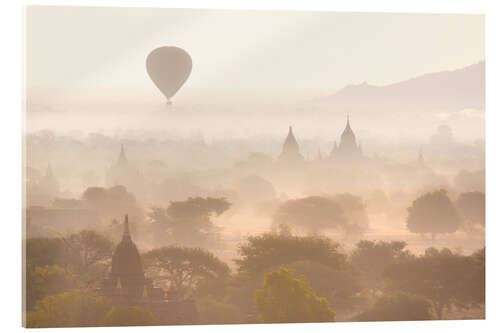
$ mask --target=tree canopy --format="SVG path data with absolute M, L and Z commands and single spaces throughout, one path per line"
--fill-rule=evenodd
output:
M 456 202 L 456 206 L 462 217 L 472 225 L 484 226 L 485 222 L 485 197 L 484 193 L 477 191 L 473 192 L 469 192 L 461 193 Z
M 92 265 L 104 260 L 110 259 L 113 251 L 113 243 L 105 237 L 94 231 L 88 230 L 84 230 L 78 233 L 70 235 L 67 240 L 67 244 L 78 256 L 80 260 L 79 265 L 82 270 L 87 270 L 91 264 Z
M 34 311 L 27 313 L 27 327 L 32 328 L 55 327 L 79 327 L 100 326 L 104 325 L 104 321 L 105 315 L 110 308 L 110 304 L 102 297 L 95 296 L 88 292 L 78 289 L 74 289 L 58 294 L 48 296 L 37 302 Z
M 281 265 L 285 265 L 292 262 L 306 260 L 318 262 L 326 266 L 337 269 L 344 269 L 347 265 L 347 256 L 340 251 L 340 245 L 328 238 L 323 237 L 311 236 L 302 237 L 298 236 L 285 236 L 269 233 L 255 236 L 250 236 L 245 243 L 239 245 L 239 252 L 242 258 L 235 260 L 239 272 L 253 274 L 262 272 L 269 268 L 274 268 Z
M 132 220 L 142 220 L 143 216 L 143 212 L 136 199 L 133 193 L 127 191 L 126 187 L 119 185 L 108 188 L 98 187 L 90 187 L 86 189 L 82 195 L 81 199 L 85 205 L 99 212 L 100 216 L 106 220 L 120 219 L 127 213 Z
M 273 220 L 276 225 L 281 224 L 289 224 L 306 230 L 312 234 L 317 234 L 326 229 L 342 229 L 348 225 L 348 220 L 344 213 L 342 206 L 332 199 L 318 196 L 312 196 L 304 198 L 285 201 L 279 208 L 274 215 Z
M 318 297 L 305 278 L 301 277 L 296 277 L 291 270 L 284 268 L 266 274 L 264 285 L 254 293 L 256 306 L 259 312 L 259 319 L 265 323 L 287 323 L 310 322 L 331 322 L 335 321 L 335 313 L 330 307 L 325 298 Z
M 42 299 L 47 296 L 60 293 L 77 287 L 77 276 L 68 269 L 63 268 L 57 265 L 47 265 L 42 267 L 38 266 L 34 267 L 28 267 L 26 275 L 26 306 L 28 310 L 33 310 L 37 301 Z
M 402 241 L 390 241 L 392 242 L 362 240 L 357 243 L 356 246 L 352 252 L 350 258 L 352 265 L 356 268 L 363 274 L 365 283 L 375 286 L 381 282 L 382 274 L 385 268 L 390 265 L 412 256 L 412 255 L 406 248 L 407 244 Z
M 318 296 L 323 297 L 327 300 L 329 304 L 335 308 L 338 317 L 344 317 L 353 310 L 360 301 L 359 293 L 363 290 L 363 286 L 360 281 L 359 276 L 351 269 L 340 270 L 329 267 L 317 262 L 311 261 L 297 261 L 286 265 L 286 267 L 294 271 L 296 275 L 305 277 Z
M 419 197 L 413 201 L 412 206 L 408 208 L 407 227 L 411 232 L 423 234 L 429 234 L 433 235 L 440 233 L 452 233 L 457 231 L 461 221 L 460 216 L 456 208 L 449 198 L 445 190 L 442 189 L 437 191 L 427 193 Z
M 149 215 L 156 237 L 157 243 L 163 244 L 167 241 L 173 241 L 181 243 L 185 245 L 195 246 L 208 241 L 211 236 L 216 233 L 217 229 L 211 218 L 213 215 L 218 216 L 230 208 L 231 204 L 225 198 L 198 197 L 194 198 L 189 198 L 184 201 L 172 201 L 167 209 L 160 207 L 152 207 Z
M 333 196 L 332 195 L 332 199 L 341 206 L 346 217 L 348 221 L 346 227 L 343 227 L 347 233 L 354 233 L 358 234 L 366 231 L 369 227 L 369 219 L 366 210 L 366 206 L 361 197 L 348 193 L 341 193 Z
M 386 268 L 384 275 L 390 280 L 389 289 L 405 292 L 426 297 L 433 302 L 438 318 L 442 319 L 444 310 L 449 309 L 452 305 L 464 307 L 484 303 L 484 256 L 479 252 L 471 256 L 466 256 L 454 253 L 445 248 L 440 251 L 434 248 L 428 248 L 424 255 L 393 264 Z
M 152 313 L 144 310 L 137 306 L 114 306 L 107 312 L 105 317 L 104 322 L 106 326 L 146 326 L 158 324 L 158 321 Z
M 382 296 L 377 299 L 372 307 L 368 310 L 353 318 L 354 321 L 407 321 L 430 320 L 435 319 L 434 309 L 432 303 L 424 297 L 401 293 L 396 293 Z
M 179 298 L 184 299 L 203 291 L 209 294 L 214 287 L 221 287 L 221 285 L 229 276 L 230 271 L 228 266 L 211 253 L 201 248 L 193 248 L 174 246 L 168 246 L 152 250 L 143 255 L 146 275 L 159 284 L 168 291 L 175 292 Z

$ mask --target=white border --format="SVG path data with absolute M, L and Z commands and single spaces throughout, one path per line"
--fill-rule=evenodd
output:
M 425 0 L 415 1 L 363 0 L 352 0 L 339 2 L 314 0 L 302 1 L 256 0 L 234 1 L 212 0 L 208 1 L 194 0 L 124 0 L 116 1 L 98 0 L 78 1 L 74 0 L 56 1 L 15 1 L 3 0 L 1 7 L 0 29 L 2 50 L 0 63 L 1 99 L 1 149 L 1 192 L 0 201 L 3 213 L 0 220 L 2 265 L 1 284 L 1 326 L 10 332 L 21 329 L 21 266 L 21 136 L 22 116 L 21 112 L 22 60 L 22 6 L 27 5 L 60 5 L 136 7 L 257 9 L 270 10 L 319 10 L 365 12 L 464 13 L 486 14 L 486 56 L 487 80 L 486 84 L 487 188 L 487 321 L 408 322 L 312 324 L 279 325 L 197 326 L 143 328 L 91 328 L 92 331 L 116 332 L 123 329 L 139 331 L 208 332 L 231 332 L 235 330 L 246 332 L 258 330 L 268 331 L 282 329 L 292 332 L 311 330 L 348 332 L 366 330 L 376 333 L 438 331 L 469 332 L 473 330 L 497 331 L 499 326 L 499 269 L 497 264 L 499 251 L 498 242 L 500 217 L 498 213 L 500 160 L 498 155 L 500 107 L 498 98 L 499 80 L 499 60 L 498 32 L 500 28 L 500 16 L 497 1 L 447 1 Z M 50 329 L 43 332 L 54 331 Z

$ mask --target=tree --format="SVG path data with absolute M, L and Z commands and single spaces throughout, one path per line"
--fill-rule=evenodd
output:
M 68 244 L 75 253 L 79 256 L 80 260 L 79 265 L 82 271 L 87 270 L 89 266 L 111 258 L 113 247 L 113 243 L 105 237 L 91 230 L 84 230 L 78 233 L 70 235 L 67 241 Z
M 474 192 L 467 192 L 460 194 L 456 202 L 456 206 L 463 218 L 471 224 L 471 226 L 485 226 L 485 197 L 484 193 L 477 191 Z
M 52 207 L 60 209 L 79 209 L 84 208 L 84 205 L 82 201 L 77 199 L 56 198 L 55 198 L 53 202 L 52 203 Z
M 76 287 L 76 277 L 72 272 L 57 265 L 48 265 L 41 267 L 37 266 L 35 267 L 31 266 L 27 267 L 26 280 L 26 306 L 28 310 L 33 310 L 37 301 L 47 296 L 60 293 Z
M 461 290 L 460 297 L 462 301 L 462 306 L 470 305 L 475 306 L 484 307 L 485 303 L 485 247 L 476 251 L 470 256 L 470 268 L 463 280 L 463 286 L 459 289 Z
M 305 237 L 282 235 L 269 233 L 255 236 L 250 236 L 245 243 L 239 245 L 238 250 L 242 259 L 235 259 L 239 273 L 256 274 L 264 272 L 268 269 L 298 261 L 307 260 L 318 262 L 326 266 L 336 269 L 343 269 L 347 267 L 347 256 L 340 252 L 340 245 L 325 237 L 309 236 Z
M 184 299 L 189 297 L 197 293 L 209 294 L 214 293 L 229 276 L 230 271 L 228 266 L 211 253 L 201 248 L 191 248 L 175 246 L 170 246 L 152 250 L 143 256 L 146 275 L 162 285 L 163 288 L 175 292 L 179 298 Z
M 85 288 L 97 283 L 104 277 L 107 267 L 102 262 L 110 258 L 112 250 L 112 243 L 104 237 L 92 231 L 84 231 L 62 238 L 36 238 L 26 240 L 26 306 L 28 310 L 33 310 L 37 301 L 47 296 L 57 294 L 78 287 Z
M 210 296 L 197 299 L 196 304 L 199 315 L 199 323 L 204 325 L 213 324 L 240 324 L 245 323 L 245 319 L 239 308 L 235 305 L 222 300 L 218 300 Z
M 389 280 L 389 285 L 392 290 L 405 292 L 425 297 L 432 301 L 437 314 L 438 319 L 443 319 L 444 310 L 454 306 L 465 307 L 477 305 L 484 305 L 484 259 L 480 253 L 472 256 L 465 256 L 453 253 L 448 249 L 437 250 L 433 248 L 428 248 L 424 255 L 393 264 L 386 268 L 384 274 Z
M 317 196 L 311 196 L 309 197 L 287 201 L 280 206 L 272 219 L 276 225 L 283 224 L 290 224 L 306 230 L 312 234 L 317 234 L 323 230 L 328 229 L 342 229 L 348 225 L 348 220 L 345 215 L 341 205 L 333 200 L 328 198 Z
M 77 258 L 71 265 L 76 268 L 80 278 L 80 281 L 84 283 L 84 287 L 98 283 L 104 278 L 107 271 L 107 262 L 111 259 L 113 248 L 113 243 L 105 237 L 91 230 L 84 230 L 78 233 L 70 235 L 66 240 L 68 250 L 74 253 L 72 257 Z
M 272 183 L 265 179 L 255 174 L 253 174 L 238 181 L 237 186 L 237 190 L 238 196 L 241 202 L 245 203 L 254 201 L 258 201 L 273 200 L 276 198 L 276 192 L 274 187 Z
M 353 318 L 352 321 L 406 321 L 431 320 L 435 318 L 432 304 L 430 301 L 423 297 L 402 293 L 398 293 L 390 295 L 385 295 L 377 299 L 371 309 L 368 310 Z
M 363 288 L 359 280 L 359 276 L 351 269 L 340 270 L 329 267 L 317 262 L 311 261 L 297 261 L 286 265 L 286 267 L 294 271 L 297 275 L 305 277 L 318 296 L 323 297 L 327 300 L 329 304 L 335 307 L 337 318 L 347 318 L 353 309 L 365 300 L 359 295 Z
M 335 321 L 335 313 L 330 307 L 326 299 L 317 296 L 305 278 L 294 276 L 291 270 L 285 268 L 281 268 L 267 274 L 262 288 L 257 290 L 254 295 L 256 306 L 259 312 L 259 319 L 265 323 L 288 323 L 311 322 L 331 322 Z
M 82 201 L 89 207 L 96 210 L 105 220 L 120 219 L 127 213 L 131 219 L 139 221 L 143 219 L 143 213 L 141 208 L 137 202 L 135 196 L 122 185 L 118 185 L 110 188 L 96 187 L 90 187 L 86 189 L 82 195 Z
M 104 322 L 106 326 L 145 326 L 154 325 L 158 324 L 158 321 L 152 313 L 144 310 L 139 307 L 135 306 L 113 306 L 107 313 L 105 317 Z
M 359 234 L 365 232 L 369 227 L 369 221 L 368 216 L 366 212 L 366 206 L 363 201 L 361 197 L 353 195 L 349 193 L 341 193 L 333 196 L 332 199 L 341 206 L 344 213 L 348 221 L 347 227 L 343 227 L 347 233 L 352 233 Z
M 63 267 L 65 267 L 75 262 L 77 258 L 73 253 L 68 251 L 67 244 L 63 238 L 31 238 L 24 240 L 26 245 L 26 265 L 27 269 L 38 267 L 57 265 Z
M 411 207 L 408 208 L 407 227 L 411 232 L 423 234 L 429 233 L 434 238 L 437 233 L 451 233 L 456 232 L 460 224 L 461 220 L 457 210 L 447 195 L 446 191 L 442 189 L 437 191 L 427 193 L 414 200 Z
M 252 300 L 255 290 L 263 284 L 266 274 L 283 266 L 286 267 L 299 262 L 309 262 L 313 265 L 317 264 L 335 271 L 348 270 L 347 256 L 340 251 L 340 245 L 327 238 L 314 236 L 303 237 L 291 235 L 286 229 L 281 233 L 276 232 L 263 234 L 250 237 L 238 247 L 240 258 L 234 260 L 237 266 L 238 273 L 228 281 L 226 289 L 226 296 L 232 304 L 236 304 L 246 316 L 248 322 L 256 322 L 257 316 Z
M 352 265 L 360 271 L 363 275 L 365 284 L 372 286 L 377 286 L 381 281 L 383 272 L 386 267 L 392 264 L 413 256 L 408 250 L 405 250 L 407 243 L 400 241 L 393 241 L 389 242 L 381 241 L 374 241 L 362 240 L 357 243 L 356 246 L 352 252 L 350 258 Z
M 103 325 L 106 312 L 110 309 L 110 304 L 102 297 L 95 296 L 88 292 L 77 289 L 73 289 L 56 295 L 50 295 L 37 302 L 34 311 L 27 313 L 27 327 L 32 328 L 65 327 L 78 327 L 99 326 Z
M 153 207 L 149 214 L 149 219 L 152 221 L 153 229 L 160 241 L 171 240 L 178 242 L 184 245 L 196 245 L 208 241 L 210 237 L 216 232 L 216 227 L 210 218 L 214 215 L 218 216 L 230 208 L 231 204 L 224 198 L 213 198 L 209 197 L 205 198 L 198 197 L 190 198 L 185 201 L 172 201 L 167 209 L 159 207 Z

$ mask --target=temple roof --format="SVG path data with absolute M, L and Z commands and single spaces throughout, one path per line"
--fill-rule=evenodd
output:
M 140 255 L 136 246 L 132 240 L 130 234 L 128 216 L 125 214 L 124 225 L 124 230 L 121 242 L 117 246 L 113 254 L 111 273 L 114 277 L 121 278 L 126 278 L 136 276 L 143 276 L 143 269 Z
M 284 146 L 297 146 L 298 148 L 298 144 L 293 133 L 293 131 L 292 126 L 289 126 L 289 130 L 288 134 L 284 143 Z
M 124 147 L 124 146 L 122 143 L 120 153 L 117 161 L 117 165 L 124 166 L 128 164 L 128 162 L 127 158 L 125 154 Z
M 289 126 L 289 131 L 287 136 L 283 145 L 283 153 L 288 153 L 292 152 L 297 154 L 299 150 L 299 146 L 294 136 L 292 126 Z
M 342 135 L 347 134 L 354 134 L 350 126 L 349 115 L 347 115 L 347 119 L 346 126 L 344 130 Z

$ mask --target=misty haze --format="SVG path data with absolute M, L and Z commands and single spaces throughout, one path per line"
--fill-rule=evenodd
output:
M 28 6 L 25 13 L 26 53 L 24 153 L 24 325 L 30 327 L 108 326 L 469 319 L 485 319 L 485 102 L 484 17 L 480 15 L 349 13 Z

